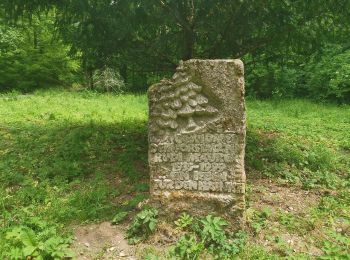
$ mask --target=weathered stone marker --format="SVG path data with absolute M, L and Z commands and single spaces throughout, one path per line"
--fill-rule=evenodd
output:
M 244 163 L 245 139 L 246 126 L 245 121 L 244 86 L 244 75 L 243 63 L 239 60 L 189 60 L 180 64 L 171 80 L 164 80 L 150 87 L 148 94 L 150 114 L 149 123 L 149 161 L 151 180 L 151 191 L 152 199 L 161 203 L 165 211 L 179 212 L 186 211 L 196 214 L 223 214 L 227 217 L 241 217 L 244 210 L 245 178 Z

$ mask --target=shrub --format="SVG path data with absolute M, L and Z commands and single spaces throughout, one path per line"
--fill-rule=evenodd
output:
M 98 70 L 96 70 L 93 76 L 94 88 L 95 90 L 103 92 L 109 92 L 120 93 L 124 92 L 125 88 L 125 85 L 119 73 L 111 68 L 105 67 L 105 68 Z

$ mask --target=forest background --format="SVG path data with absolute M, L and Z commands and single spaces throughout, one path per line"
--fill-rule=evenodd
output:
M 214 1 L 200 0 L 74 0 L 66 1 L 40 0 L 36 1 L 20 0 L 3 0 L 0 4 L 0 91 L 32 92 L 37 89 L 54 87 L 119 92 L 145 92 L 149 86 L 164 77 L 168 77 L 172 75 L 179 61 L 194 58 L 212 59 L 219 58 L 240 58 L 245 62 L 247 96 L 260 99 L 301 97 L 319 101 L 329 101 L 339 103 L 349 103 L 350 96 L 350 2 L 345 0 L 325 1 L 318 0 L 302 1 L 279 0 L 259 1 L 229 0 Z

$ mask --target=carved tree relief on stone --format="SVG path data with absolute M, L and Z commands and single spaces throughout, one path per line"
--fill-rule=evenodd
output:
M 243 211 L 244 207 L 245 178 L 244 165 L 245 123 L 243 64 L 240 60 L 190 60 L 180 64 L 171 80 L 164 80 L 150 87 L 149 94 L 150 117 L 149 124 L 149 162 L 151 178 L 151 193 L 153 198 L 168 206 L 174 204 L 179 210 L 200 211 L 205 208 L 209 210 L 217 205 L 231 216 Z
M 163 82 L 164 86 L 159 87 L 157 95 L 155 99 L 154 113 L 152 115 L 155 119 L 153 127 L 157 130 L 158 134 L 163 136 L 172 132 L 188 132 L 195 131 L 203 127 L 208 120 L 214 119 L 218 112 L 217 109 L 209 104 L 210 102 L 203 92 L 202 94 L 203 87 L 198 85 L 191 81 L 190 77 L 184 72 L 179 71 L 174 78 L 173 82 L 164 80 Z

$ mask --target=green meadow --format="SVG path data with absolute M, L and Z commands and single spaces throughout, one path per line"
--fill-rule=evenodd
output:
M 31 95 L 5 94 L 0 96 L 0 259 L 21 259 L 19 247 L 34 255 L 34 252 L 56 250 L 57 259 L 70 256 L 69 245 L 72 241 L 72 227 L 86 223 L 109 221 L 119 212 L 129 212 L 131 216 L 138 210 L 137 205 L 148 197 L 147 136 L 148 104 L 146 95 L 123 95 L 99 94 L 91 92 L 39 91 Z M 304 100 L 260 101 L 247 99 L 247 120 L 246 169 L 248 181 L 247 222 L 244 245 L 234 255 L 242 259 L 267 259 L 283 257 L 337 259 L 349 259 L 350 231 L 350 106 L 316 103 Z M 157 250 L 152 250 L 152 256 L 157 257 Z M 258 203 L 263 196 L 267 200 Z M 271 192 L 271 187 L 275 187 L 275 191 Z

